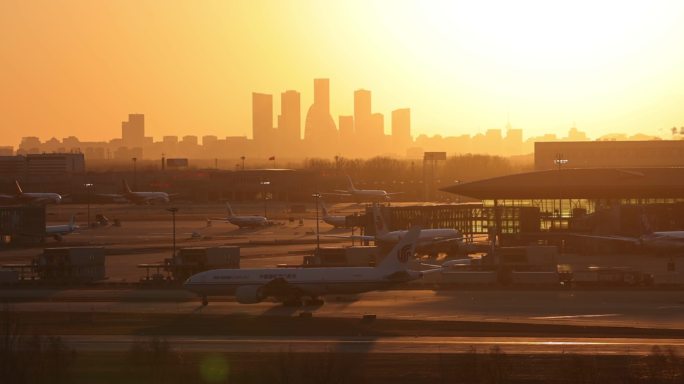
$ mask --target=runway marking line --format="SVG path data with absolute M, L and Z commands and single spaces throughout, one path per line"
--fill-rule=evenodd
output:
M 583 318 L 587 318 L 608 317 L 621 316 L 621 314 L 615 313 L 612 313 L 608 314 L 598 314 L 576 315 L 553 316 L 534 317 L 529 318 L 531 319 L 538 320 L 545 320 L 564 319 Z

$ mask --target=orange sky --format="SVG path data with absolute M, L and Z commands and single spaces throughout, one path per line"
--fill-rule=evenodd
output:
M 120 136 L 120 123 L 130 113 L 146 113 L 148 135 L 251 135 L 251 91 L 279 94 L 288 88 L 302 92 L 302 114 L 313 100 L 313 77 L 331 78 L 332 115 L 353 114 L 353 89 L 363 88 L 373 90 L 373 110 L 385 114 L 387 131 L 391 109 L 411 107 L 414 133 L 457 135 L 504 127 L 508 116 L 514 126 L 525 129 L 526 136 L 550 132 L 564 135 L 574 122 L 593 137 L 612 132 L 663 134 L 672 126 L 684 126 L 684 50 L 680 49 L 684 30 L 684 1 L 609 2 L 487 1 L 266 1 L 45 1 L 3 0 L 0 4 L 0 145 L 17 145 L 22 136 L 38 136 L 43 140 L 74 135 L 84 140 L 102 140 Z

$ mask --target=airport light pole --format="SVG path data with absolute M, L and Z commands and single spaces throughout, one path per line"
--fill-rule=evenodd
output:
M 175 216 L 177 211 L 178 213 L 178 208 L 176 207 L 171 207 L 166 210 L 172 213 L 172 222 L 173 230 L 172 228 L 173 234 L 173 250 L 172 257 L 175 258 L 176 252 L 176 221 Z
M 319 220 L 319 202 L 321 195 L 320 193 L 315 193 L 311 196 L 315 198 L 316 204 L 316 237 L 317 243 L 316 252 L 317 256 L 320 250 L 320 241 Z
M 137 157 L 133 157 L 132 159 L 133 163 L 134 177 L 134 190 L 137 190 Z
M 263 188 L 262 193 L 263 193 L 264 207 L 264 217 L 268 217 L 267 212 L 267 199 L 268 201 L 267 193 L 267 189 L 269 184 L 270 186 L 270 181 L 260 181 L 260 185 L 261 184 Z
M 85 183 L 84 186 L 86 188 L 87 194 L 87 223 L 89 229 L 91 227 L 90 214 L 91 193 L 91 187 L 92 189 L 93 185 L 92 183 Z

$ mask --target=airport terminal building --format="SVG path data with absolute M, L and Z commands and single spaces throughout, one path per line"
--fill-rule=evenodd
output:
M 635 234 L 642 230 L 642 216 L 646 215 L 653 230 L 672 230 L 684 228 L 684 168 L 678 167 L 661 168 L 600 168 L 560 169 L 517 174 L 453 185 L 442 189 L 444 191 L 481 200 L 483 210 L 487 212 L 485 226 L 480 232 L 493 227 L 503 240 L 522 241 L 547 234 L 567 232 L 617 232 Z

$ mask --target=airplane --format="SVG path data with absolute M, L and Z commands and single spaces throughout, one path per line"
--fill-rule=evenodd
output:
M 208 296 L 225 295 L 234 295 L 238 303 L 245 304 L 258 303 L 270 297 L 282 302 L 287 306 L 301 306 L 303 297 L 309 297 L 305 304 L 312 305 L 322 305 L 323 301 L 318 297 L 329 294 L 352 294 L 384 289 L 393 285 L 420 279 L 424 274 L 443 271 L 442 267 L 421 271 L 408 270 L 407 263 L 414 257 L 416 243 L 421 231 L 419 227 L 413 227 L 375 267 L 289 268 L 227 269 L 218 269 L 201 272 L 188 278 L 183 287 L 202 296 L 202 305 L 208 305 Z
M 324 222 L 333 226 L 336 228 L 347 228 L 346 220 L 346 216 L 342 215 L 331 215 L 327 209 L 327 208 L 323 202 L 321 202 L 322 214 L 323 214 L 322 219 Z
M 420 233 L 417 244 L 417 252 L 421 254 L 437 255 L 440 252 L 456 253 L 454 252 L 469 253 L 478 251 L 466 245 L 463 241 L 464 237 L 459 231 L 449 228 L 435 228 L 433 229 L 423 229 Z M 329 237 L 336 237 L 351 238 L 363 241 L 373 241 L 379 246 L 392 245 L 398 243 L 407 234 L 408 230 L 400 230 L 390 231 L 387 225 L 378 205 L 374 203 L 373 208 L 373 220 L 376 234 L 374 236 L 370 235 L 356 235 L 352 236 L 326 235 Z
M 389 193 L 384 190 L 356 189 L 354 185 L 350 176 L 347 176 L 349 186 L 347 190 L 336 190 L 332 193 L 322 193 L 326 195 L 349 196 L 360 202 L 363 201 L 387 201 L 391 199 L 391 196 L 402 193 L 404 192 L 389 192 Z
M 70 220 L 68 224 L 54 225 L 47 225 L 45 229 L 45 237 L 53 237 L 57 241 L 61 241 L 64 236 L 73 232 L 80 228 L 79 225 L 75 224 L 75 215 L 72 215 Z
M 226 203 L 228 214 L 226 218 L 212 219 L 213 220 L 219 220 L 226 221 L 241 228 L 255 228 L 264 226 L 268 225 L 268 219 L 263 216 L 252 215 L 254 216 L 242 215 L 235 215 L 229 203 Z
M 123 197 L 127 200 L 136 204 L 168 203 L 170 202 L 171 195 L 165 192 L 158 191 L 152 192 L 135 192 L 131 190 L 126 180 L 122 180 L 123 194 L 100 194 L 99 196 L 111 198 L 119 198 Z
M 22 203 L 35 204 L 49 204 L 51 203 L 58 204 L 62 201 L 62 197 L 59 193 L 37 192 L 23 192 L 23 191 L 18 180 L 15 180 L 15 195 L 0 195 L 0 199 L 14 201 Z
M 661 231 L 653 232 L 646 215 L 642 215 L 642 227 L 643 233 L 637 237 L 632 236 L 612 235 L 575 234 L 574 236 L 621 242 L 628 243 L 648 249 L 652 250 L 659 253 L 684 251 L 684 231 Z

